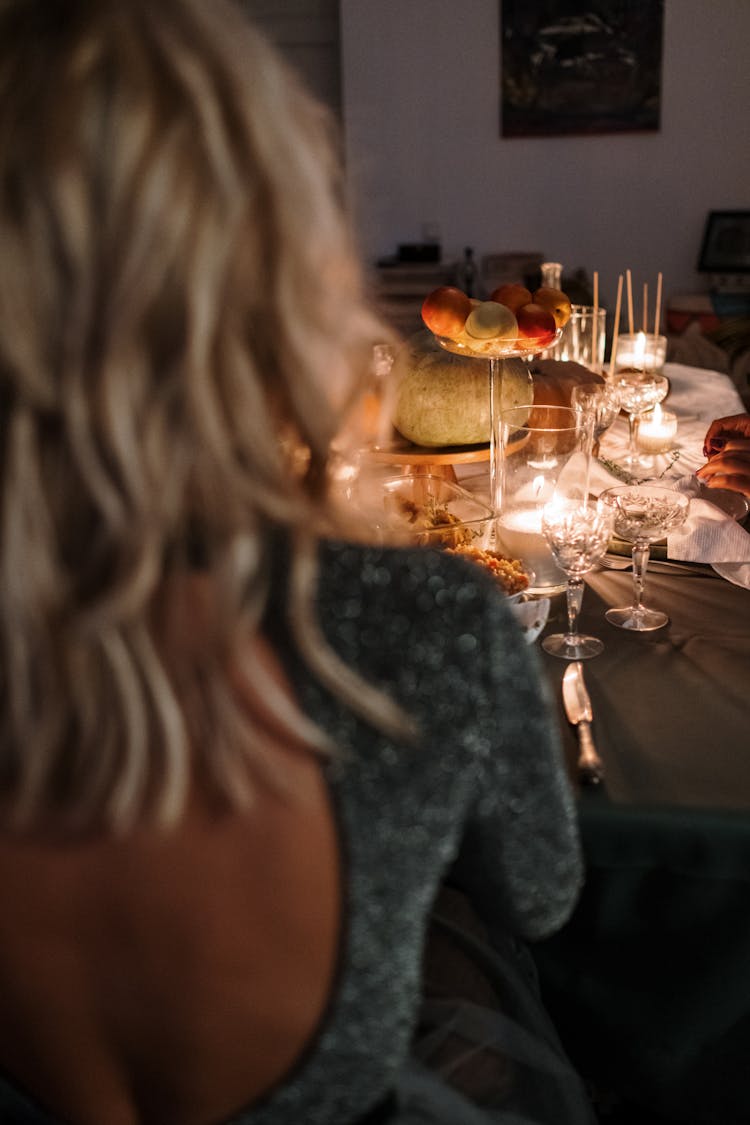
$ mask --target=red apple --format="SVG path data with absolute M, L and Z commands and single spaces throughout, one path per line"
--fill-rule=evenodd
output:
M 565 293 L 560 290 L 549 287 L 541 287 L 534 292 L 533 301 L 542 306 L 552 313 L 558 328 L 563 327 L 569 319 L 571 314 L 571 302 Z
M 505 306 L 515 313 L 524 305 L 532 302 L 532 294 L 527 288 L 519 283 L 506 283 L 496 288 L 490 295 L 489 299 Z
M 455 339 L 462 332 L 467 318 L 472 310 L 471 300 L 463 291 L 451 286 L 443 286 L 434 290 L 424 299 L 421 315 L 426 327 L 436 335 Z
M 557 328 L 555 318 L 551 312 L 538 303 L 531 302 L 520 308 L 516 315 L 520 337 L 539 340 L 541 346 L 545 346 L 554 338 Z

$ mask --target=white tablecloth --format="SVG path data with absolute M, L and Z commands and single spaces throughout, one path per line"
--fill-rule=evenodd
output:
M 675 445 L 680 457 L 670 466 L 670 456 L 662 454 L 654 456 L 654 467 L 647 475 L 656 477 L 664 472 L 665 479 L 681 477 L 692 473 L 705 462 L 702 450 L 704 437 L 709 424 L 716 418 L 741 413 L 744 409 L 742 401 L 731 379 L 724 373 L 676 364 L 665 364 L 664 373 L 670 381 L 670 389 L 664 406 L 678 416 L 678 431 Z M 623 457 L 628 445 L 628 422 L 622 416 L 603 437 L 600 452 L 602 457 L 617 461 Z
M 664 406 L 677 415 L 678 429 L 674 449 L 671 453 L 654 455 L 652 468 L 643 471 L 643 477 L 679 483 L 681 488 L 688 491 L 697 484 L 692 474 L 704 463 L 703 442 L 708 425 L 713 419 L 743 412 L 743 403 L 731 379 L 724 373 L 677 364 L 665 364 L 664 372 L 671 385 Z M 686 525 L 685 533 L 690 532 L 690 542 L 676 544 L 674 557 L 710 562 L 720 575 L 737 584 L 750 587 L 750 536 L 726 516 L 723 527 L 697 528 L 701 535 L 693 536 L 694 529 Z M 591 493 L 598 495 L 603 489 L 622 482 L 623 478 L 611 474 L 603 462 L 611 462 L 614 468 L 622 461 L 629 444 L 629 426 L 626 418 L 621 415 L 601 439 L 599 458 L 592 461 L 589 485 Z M 488 464 L 456 465 L 457 478 L 464 487 L 486 499 L 489 495 Z M 694 518 L 701 526 L 701 508 L 695 504 Z M 710 547 L 701 558 L 699 545 L 705 541 Z
M 712 419 L 742 412 L 745 407 L 732 381 L 726 374 L 717 371 L 667 363 L 663 370 L 670 382 L 670 390 L 664 405 L 678 416 L 678 431 L 675 446 L 681 456 L 670 466 L 671 456 L 659 454 L 654 456 L 654 468 L 648 475 L 657 476 L 666 469 L 665 478 L 678 478 L 694 472 L 705 461 L 702 450 L 705 433 Z M 616 461 L 621 460 L 628 447 L 628 421 L 621 415 L 601 440 L 600 457 Z M 469 490 L 488 495 L 488 467 L 487 462 L 456 466 L 456 473 L 460 483 Z M 618 482 L 615 478 L 601 480 L 601 487 Z

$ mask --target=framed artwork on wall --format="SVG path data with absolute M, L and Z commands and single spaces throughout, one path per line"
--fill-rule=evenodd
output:
M 659 130 L 664 0 L 590 0 L 582 3 L 575 0 L 500 0 L 501 58 L 501 135 L 505 137 L 541 137 Z
M 711 211 L 707 216 L 699 258 L 698 271 L 714 274 L 737 273 L 750 273 L 750 211 L 735 211 Z

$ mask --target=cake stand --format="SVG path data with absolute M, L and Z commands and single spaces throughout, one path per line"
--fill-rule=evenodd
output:
M 366 453 L 368 461 L 399 466 L 402 472 L 418 475 L 427 475 L 443 477 L 453 483 L 457 482 L 455 466 L 480 462 L 489 460 L 489 448 L 488 444 L 430 447 L 417 445 L 394 432 L 394 439 Z
M 509 361 L 520 361 L 524 364 L 534 356 L 555 344 L 563 334 L 559 328 L 551 338 L 548 332 L 544 337 L 526 337 L 509 340 L 497 339 L 476 339 L 464 334 L 458 339 L 433 334 L 436 341 L 442 348 L 454 354 L 474 359 L 488 361 L 490 421 L 489 459 L 490 463 L 490 504 L 497 515 L 500 504 L 498 470 L 501 446 L 500 426 L 502 406 L 502 385 L 505 363 Z M 533 379 L 527 365 L 526 367 L 529 383 L 533 385 Z

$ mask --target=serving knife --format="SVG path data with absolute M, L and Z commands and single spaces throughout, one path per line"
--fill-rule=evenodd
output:
M 604 776 L 604 766 L 596 750 L 591 732 L 592 710 L 590 698 L 584 681 L 582 663 L 578 661 L 569 664 L 563 677 L 562 693 L 566 715 L 570 723 L 577 727 L 579 745 L 578 772 L 580 780 L 584 783 L 595 785 L 600 783 Z

